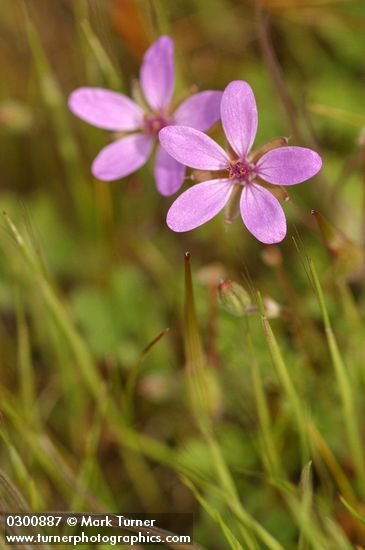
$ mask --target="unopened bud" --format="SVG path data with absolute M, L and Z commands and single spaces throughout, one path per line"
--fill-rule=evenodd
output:
M 224 280 L 219 283 L 218 288 L 218 293 L 219 301 L 222 307 L 230 314 L 237 317 L 243 316 L 247 311 L 247 309 L 250 305 L 251 301 L 249 295 L 245 289 L 239 284 L 229 280 Z

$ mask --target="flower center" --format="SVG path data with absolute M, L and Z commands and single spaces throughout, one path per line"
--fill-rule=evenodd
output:
M 239 182 L 247 182 L 252 180 L 256 175 L 254 171 L 254 165 L 242 160 L 236 161 L 231 161 L 227 168 L 229 175 L 229 179 L 233 179 Z
M 163 115 L 159 114 L 154 114 L 152 115 L 145 115 L 144 120 L 144 126 L 143 128 L 144 132 L 152 136 L 157 136 L 161 129 L 168 125 L 168 121 Z

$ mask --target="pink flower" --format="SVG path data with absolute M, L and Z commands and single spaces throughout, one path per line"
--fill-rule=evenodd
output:
M 174 85 L 173 41 L 167 36 L 161 36 L 145 53 L 140 73 L 141 87 L 150 110 L 144 110 L 127 96 L 113 91 L 100 88 L 78 88 L 69 95 L 69 108 L 76 116 L 97 127 L 115 132 L 128 132 L 127 136 L 118 139 L 101 150 L 92 164 L 92 173 L 97 178 L 106 181 L 110 181 L 125 177 L 138 169 L 145 164 L 151 153 L 159 131 L 165 126 L 179 124 L 193 127 L 198 130 L 205 131 L 219 119 L 219 109 L 222 93 L 217 91 L 207 91 L 196 94 L 181 103 L 174 113 L 169 112 Z M 163 195 L 170 195 L 176 192 L 182 184 L 185 176 L 185 166 L 179 163 L 158 146 L 154 170 L 158 190 Z
M 264 147 L 255 153 L 250 152 L 257 130 L 257 110 L 253 91 L 247 83 L 242 81 L 233 81 L 226 88 L 223 94 L 221 105 L 221 117 L 223 128 L 231 149 L 229 154 L 210 138 L 198 130 L 182 126 L 163 128 L 159 135 L 160 141 L 165 150 L 178 161 L 194 169 L 208 171 L 208 180 L 193 186 L 182 194 L 172 205 L 167 216 L 167 224 L 173 231 L 182 232 L 191 230 L 210 220 L 227 205 L 228 201 L 239 201 L 239 208 L 244 223 L 249 231 L 260 241 L 269 244 L 279 242 L 286 236 L 286 222 L 283 210 L 275 196 L 267 189 L 260 184 L 263 180 L 273 185 L 284 186 L 298 184 L 312 177 L 320 170 L 322 163 L 320 156 L 315 152 L 306 148 L 285 146 L 273 149 L 273 144 Z

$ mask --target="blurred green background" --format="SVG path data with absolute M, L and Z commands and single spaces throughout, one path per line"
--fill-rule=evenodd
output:
M 210 404 L 216 440 L 244 508 L 279 542 L 278 548 L 352 548 L 365 543 L 361 525 L 337 498 L 344 493 L 343 479 L 357 511 L 362 513 L 360 481 L 347 440 L 341 397 L 343 388 L 334 372 L 320 308 L 308 276 L 307 255 L 314 259 L 349 382 L 361 447 L 364 439 L 363 398 L 365 383 L 363 252 L 365 220 L 364 179 L 365 2 L 340 0 L 265 0 L 258 2 L 228 0 L 0 0 L 0 22 L 0 207 L 14 222 L 33 261 L 27 263 L 5 217 L 0 232 L 1 470 L 34 512 L 52 509 L 122 512 L 195 512 L 195 539 L 207 548 L 270 548 L 251 525 L 243 537 L 241 521 L 214 485 L 214 461 L 190 410 L 186 387 L 183 318 L 184 290 L 184 251 L 191 251 L 197 313 L 208 366 Z M 74 118 L 67 108 L 67 95 L 78 86 L 102 86 L 129 94 L 145 49 L 162 33 L 174 38 L 177 76 L 176 97 L 190 89 L 223 89 L 233 79 L 247 80 L 255 92 L 259 114 L 258 146 L 274 136 L 290 136 L 290 144 L 311 146 L 323 156 L 323 171 L 315 179 L 289 190 L 291 199 L 283 205 L 288 219 L 288 236 L 279 248 L 266 249 L 247 232 L 239 218 L 228 227 L 220 216 L 193 232 L 174 235 L 165 224 L 166 211 L 174 199 L 161 197 L 155 189 L 151 163 L 121 182 L 97 182 L 90 173 L 91 161 L 110 136 Z M 227 277 L 276 301 L 273 324 L 290 378 L 300 397 L 304 421 L 317 427 L 308 428 L 313 472 L 313 515 L 305 516 L 305 524 L 314 534 L 308 535 L 282 493 L 298 490 L 303 465 L 291 400 L 273 366 L 268 341 L 258 315 L 237 319 L 217 307 L 216 288 L 220 277 Z M 270 433 L 281 461 L 282 478 L 272 478 L 262 446 L 262 427 L 251 370 L 257 362 L 270 420 Z M 2 485 L 2 509 L 15 508 L 4 481 Z M 187 477 L 206 499 L 199 503 L 185 482 Z M 143 351 L 166 327 L 171 330 L 143 355 Z M 311 215 L 312 208 L 328 219 L 331 227 Z M 231 544 L 221 522 L 242 546 Z M 322 435 L 338 470 L 319 442 Z M 222 140 L 219 123 L 209 134 Z M 248 321 L 252 353 L 246 339 Z

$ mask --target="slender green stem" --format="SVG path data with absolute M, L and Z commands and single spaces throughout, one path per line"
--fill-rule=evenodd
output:
M 56 78 L 52 71 L 51 66 L 47 58 L 36 29 L 28 16 L 26 16 L 25 27 L 32 52 L 35 67 L 44 103 L 48 111 L 51 123 L 53 126 L 60 155 L 62 159 L 70 194 L 72 197 L 79 219 L 85 222 L 89 220 L 89 212 L 91 209 L 84 208 L 87 205 L 91 206 L 91 196 L 79 161 L 80 157 L 77 144 L 68 122 L 67 102 Z
M 304 421 L 306 414 L 305 409 L 297 393 L 286 365 L 284 361 L 278 344 L 269 322 L 265 314 L 264 306 L 260 294 L 258 294 L 258 300 L 261 313 L 261 319 L 265 337 L 271 354 L 272 360 L 277 372 L 278 377 L 289 400 L 295 419 L 299 435 L 301 447 L 302 460 L 304 464 L 308 461 L 309 455 L 306 426 Z
M 246 317 L 246 339 L 248 348 L 251 358 L 251 373 L 258 417 L 262 433 L 263 449 L 263 456 L 264 464 L 269 474 L 273 477 L 279 477 L 281 473 L 280 470 L 280 462 L 274 440 L 273 439 L 273 433 L 270 418 L 269 409 L 257 359 L 255 354 L 249 325 Z
M 233 479 L 219 445 L 215 438 L 207 396 L 204 374 L 205 362 L 204 352 L 202 347 L 196 314 L 192 280 L 190 262 L 190 254 L 186 253 L 185 258 L 185 346 L 193 410 L 197 418 L 198 424 L 208 448 L 216 475 L 227 505 L 243 528 L 242 535 L 246 542 L 250 540 L 250 546 L 255 545 L 257 536 L 270 550 L 284 550 L 279 542 L 246 511 L 241 502 Z
M 162 463 L 171 465 L 176 463 L 175 453 L 163 444 L 147 436 L 138 433 L 128 426 L 113 400 L 107 398 L 105 384 L 98 370 L 92 355 L 82 337 L 78 332 L 69 312 L 45 276 L 37 259 L 8 215 L 4 213 L 5 220 L 14 238 L 23 257 L 33 276 L 43 298 L 62 335 L 68 343 L 88 389 L 101 413 L 115 430 L 116 434 L 121 445 L 144 454 Z
M 21 289 L 17 288 L 16 295 L 16 307 L 17 321 L 18 339 L 19 343 L 18 348 L 18 360 L 19 374 L 20 390 L 23 409 L 32 422 L 39 425 L 40 419 L 37 403 L 35 387 L 34 373 L 31 356 L 29 333 L 25 313 L 25 309 L 20 290 Z
M 85 18 L 81 23 L 81 27 L 85 37 L 103 73 L 108 84 L 112 89 L 119 90 L 123 90 L 123 83 L 121 73 L 116 70 L 100 41 L 96 34 L 94 33 L 89 21 Z
M 358 415 L 356 410 L 355 401 L 348 373 L 340 352 L 331 324 L 326 306 L 322 289 L 313 261 L 308 259 L 309 267 L 322 315 L 327 342 L 335 373 L 342 404 L 344 420 L 349 444 L 359 479 L 359 484 L 362 496 L 365 496 L 365 461 L 364 450 L 361 443 L 361 433 L 358 421 Z

